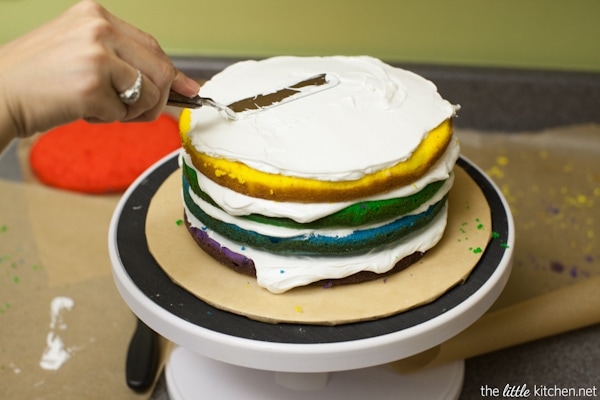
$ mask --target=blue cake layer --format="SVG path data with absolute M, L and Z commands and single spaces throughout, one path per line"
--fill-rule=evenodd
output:
M 357 253 L 367 251 L 380 246 L 400 240 L 407 235 L 429 224 L 439 212 L 443 209 L 446 202 L 446 197 L 431 206 L 425 211 L 418 214 L 403 216 L 390 222 L 371 228 L 357 229 L 350 234 L 344 236 L 323 234 L 321 230 L 315 230 L 311 233 L 284 238 L 264 235 L 242 228 L 234 224 L 224 222 L 212 217 L 202 210 L 192 199 L 189 193 L 190 186 L 184 175 L 183 180 L 183 193 L 184 201 L 189 211 L 208 228 L 233 241 L 259 249 L 280 254 L 309 255 L 338 255 L 344 253 Z

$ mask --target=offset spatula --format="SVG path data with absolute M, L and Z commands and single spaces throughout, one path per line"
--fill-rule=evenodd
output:
M 227 105 L 221 104 L 212 99 L 198 96 L 190 98 L 171 92 L 167 104 L 173 106 L 189 108 L 196 108 L 204 106 L 208 106 L 213 107 L 222 112 L 230 119 L 235 120 L 240 118 L 242 114 L 247 115 L 251 112 L 259 111 L 286 103 L 321 91 L 335 86 L 339 81 L 333 77 L 329 76 L 323 73 L 268 94 L 259 94 L 255 96 L 243 99 Z

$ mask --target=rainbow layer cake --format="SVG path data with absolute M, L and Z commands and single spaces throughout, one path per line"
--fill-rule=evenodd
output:
M 373 57 L 276 57 L 259 61 L 245 61 L 230 66 L 204 84 L 199 94 L 227 105 L 262 93 L 274 92 L 312 76 L 324 74 L 329 83 L 321 90 L 257 110 L 242 112 L 234 121 L 210 106 L 184 111 L 180 117 L 182 180 L 182 193 L 186 226 L 198 245 L 221 263 L 242 273 L 256 277 L 258 285 L 276 294 L 308 284 L 331 285 L 353 283 L 381 278 L 412 265 L 442 238 L 447 220 L 447 195 L 453 184 L 453 168 L 461 149 L 452 132 L 452 119 L 458 108 L 442 98 L 433 83 L 411 72 L 390 66 Z

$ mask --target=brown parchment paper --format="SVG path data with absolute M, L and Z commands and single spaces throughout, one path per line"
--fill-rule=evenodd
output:
M 118 197 L 94 197 L 60 191 L 32 184 L 0 181 L 0 399 L 133 399 L 148 398 L 150 394 L 137 395 L 125 385 L 125 358 L 129 341 L 136 324 L 135 318 L 119 295 L 113 282 L 107 248 L 107 239 L 109 222 Z M 59 336 L 71 356 L 58 370 L 44 370 L 39 363 L 46 347 L 49 333 Z M 58 296 L 71 298 L 74 303 L 72 310 L 61 312 L 61 324 L 51 327 L 51 301 Z
M 587 326 L 600 323 L 600 248 L 599 244 L 600 208 L 600 125 L 586 124 L 534 132 L 505 133 L 462 130 L 457 132 L 461 142 L 462 153 L 484 169 L 502 190 L 512 210 L 515 220 L 516 238 L 513 269 L 505 290 L 489 312 L 465 331 L 434 349 L 394 364 L 398 370 L 405 372 L 482 354 Z
M 577 283 L 600 274 L 600 161 L 600 126 L 591 124 L 551 129 L 539 132 L 522 132 L 509 134 L 498 132 L 459 131 L 462 153 L 482 168 L 500 188 L 507 200 L 515 218 L 516 240 L 515 249 L 515 263 L 510 281 L 494 308 L 500 308 Z
M 490 209 L 479 187 L 461 168 L 455 168 L 455 184 L 449 196 L 449 214 L 447 227 L 443 239 L 416 264 L 387 278 L 353 285 L 336 286 L 326 290 L 317 286 L 297 288 L 281 294 L 273 294 L 257 285 L 256 279 L 247 277 L 221 265 L 199 248 L 183 225 L 176 224 L 182 217 L 183 208 L 181 200 L 181 170 L 174 172 L 157 191 L 150 204 L 146 224 L 146 233 L 150 250 L 161 267 L 175 282 L 206 302 L 216 307 L 262 321 L 274 323 L 284 322 L 333 325 L 380 318 L 398 313 L 432 301 L 452 287 L 464 281 L 479 260 L 491 237 L 491 222 Z

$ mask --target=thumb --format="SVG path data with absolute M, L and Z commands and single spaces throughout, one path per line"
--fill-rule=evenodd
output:
M 190 78 L 179 70 L 175 69 L 175 75 L 171 85 L 171 90 L 188 97 L 193 97 L 197 95 L 200 88 L 200 84 L 196 81 Z

